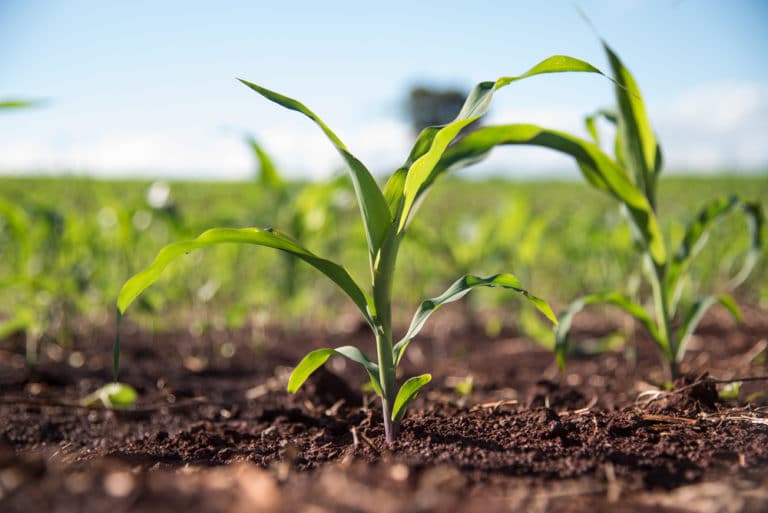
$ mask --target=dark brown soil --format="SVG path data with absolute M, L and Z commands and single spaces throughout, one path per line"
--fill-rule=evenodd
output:
M 122 411 L 79 407 L 78 399 L 111 380 L 111 333 L 76 337 L 71 348 L 43 345 L 40 365 L 28 366 L 22 357 L 21 338 L 0 355 L 0 512 L 145 511 L 469 512 L 520 511 L 702 511 L 709 512 L 768 511 L 768 413 L 767 380 L 743 382 L 737 400 L 718 399 L 719 380 L 768 374 L 768 312 L 755 308 L 745 311 L 745 323 L 737 327 L 716 309 L 704 322 L 682 367 L 688 375 L 669 393 L 652 386 L 665 378 L 654 347 L 639 333 L 620 351 L 573 357 L 565 373 L 560 376 L 549 352 L 510 332 L 493 339 L 444 324 L 416 342 L 404 367 L 405 376 L 430 370 L 435 380 L 413 405 L 394 447 L 385 446 L 378 403 L 361 389 L 365 373 L 334 359 L 294 397 L 283 392 L 290 368 L 309 348 L 368 343 L 366 333 L 288 333 L 276 329 L 233 333 L 213 332 L 197 337 L 184 333 L 158 335 L 127 329 L 124 338 L 121 380 L 134 385 L 141 394 L 135 407 Z M 607 317 L 583 316 L 576 333 L 584 348 L 590 335 L 603 334 L 615 327 Z M 460 396 L 453 387 L 471 375 L 472 393 Z M 450 321 L 450 308 L 441 317 Z

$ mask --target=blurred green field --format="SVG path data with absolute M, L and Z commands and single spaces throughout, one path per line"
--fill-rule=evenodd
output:
M 363 285 L 368 281 L 366 248 L 353 191 L 344 177 L 325 185 L 293 183 L 280 195 L 253 183 L 105 181 L 77 178 L 0 178 L 0 185 L 0 338 L 18 331 L 64 338 L 82 323 L 103 323 L 113 315 L 115 298 L 122 282 L 150 262 L 159 249 L 171 241 L 192 237 L 212 226 L 273 226 L 297 237 L 312 251 L 343 263 Z M 558 308 L 581 294 L 615 289 L 646 298 L 628 225 L 611 199 L 580 182 L 516 181 L 497 179 L 470 181 L 452 176 L 441 181 L 426 200 L 403 245 L 394 290 L 396 321 L 405 324 L 420 300 L 437 294 L 462 273 L 514 272 L 528 288 Z M 250 322 L 303 326 L 308 322 L 333 322 L 338 316 L 354 313 L 345 299 L 314 269 L 268 249 L 227 245 L 196 252 L 172 265 L 162 279 L 142 296 L 130 316 L 159 330 L 187 326 L 200 331 L 213 327 L 235 328 Z M 767 204 L 768 182 L 764 176 L 746 177 L 724 176 L 715 178 L 666 178 L 661 182 L 659 209 L 666 237 L 676 248 L 688 221 L 706 201 L 732 193 Z M 728 277 L 735 272 L 748 245 L 744 216 L 735 212 L 713 230 L 708 245 L 696 261 L 685 294 L 726 291 Z M 474 294 L 464 311 L 468 316 L 514 326 L 529 310 L 507 292 Z M 768 261 L 763 253 L 749 279 L 734 292 L 739 301 L 753 304 L 768 301 Z

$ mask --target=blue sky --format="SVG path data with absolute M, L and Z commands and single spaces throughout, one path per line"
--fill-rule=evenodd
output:
M 0 0 L 0 97 L 49 98 L 45 107 L 0 116 L 0 173 L 35 172 L 182 178 L 246 178 L 252 171 L 252 160 L 239 135 L 246 130 L 256 135 L 290 175 L 322 177 L 342 164 L 322 135 L 307 119 L 266 102 L 234 80 L 240 76 L 302 100 L 330 124 L 350 148 L 379 173 L 399 163 L 407 152 L 410 135 L 402 109 L 409 85 L 419 83 L 469 88 L 476 82 L 521 72 L 551 54 L 569 54 L 606 67 L 599 43 L 570 1 L 438 2 L 358 2 L 154 1 L 110 2 L 90 0 L 48 1 Z M 636 76 L 672 170 L 701 172 L 723 169 L 765 172 L 768 167 L 768 71 L 764 61 L 768 43 L 768 1 L 649 0 L 585 0 L 579 3 Z M 510 86 L 496 98 L 489 122 L 533 122 L 581 133 L 581 115 L 611 102 L 611 84 L 597 76 L 539 77 Z M 569 160 L 544 151 L 512 148 L 501 151 L 477 172 L 503 172 L 514 176 L 577 175 Z

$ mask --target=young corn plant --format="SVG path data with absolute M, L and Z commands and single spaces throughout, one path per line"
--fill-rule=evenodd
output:
M 657 209 L 658 180 L 662 169 L 662 153 L 648 118 L 642 96 L 634 78 L 613 50 L 603 41 L 603 45 L 612 70 L 617 108 L 615 112 L 601 111 L 585 120 L 593 141 L 588 141 L 566 133 L 533 125 L 508 125 L 480 128 L 449 148 L 441 161 L 448 167 L 482 159 L 497 145 L 534 145 L 556 150 L 574 158 L 588 183 L 616 199 L 629 221 L 637 247 L 642 254 L 643 270 L 652 290 L 653 313 L 649 313 L 644 307 L 618 292 L 611 292 L 585 296 L 571 303 L 559 317 L 555 345 L 557 359 L 562 368 L 569 343 L 568 336 L 573 316 L 589 304 L 604 303 L 618 307 L 636 318 L 647 331 L 659 349 L 672 379 L 679 376 L 679 364 L 684 356 L 689 339 L 709 307 L 719 302 L 738 319 L 741 313 L 731 295 L 705 296 L 697 300 L 682 312 L 679 323 L 674 323 L 681 311 L 680 301 L 691 261 L 699 253 L 707 239 L 707 233 L 712 224 L 730 212 L 740 209 L 748 219 L 751 235 L 751 244 L 742 268 L 731 281 L 732 288 L 743 282 L 752 270 L 762 246 L 763 209 L 759 203 L 744 201 L 735 196 L 718 199 L 704 206 L 688 226 L 683 239 L 674 253 L 670 252 L 660 230 Z M 601 150 L 595 120 L 600 116 L 616 126 L 613 158 Z
M 148 267 L 131 278 L 123 285 L 117 301 L 118 321 L 139 294 L 158 279 L 165 268 L 172 260 L 191 251 L 222 243 L 250 244 L 274 248 L 293 255 L 314 267 L 331 280 L 352 300 L 369 326 L 375 340 L 377 362 L 370 358 L 359 348 L 350 346 L 318 349 L 308 354 L 293 371 L 288 381 L 288 392 L 295 393 L 310 375 L 333 355 L 343 356 L 361 365 L 368 374 L 372 388 L 381 398 L 385 436 L 388 444 L 394 442 L 407 407 L 423 386 L 431 380 L 430 374 L 411 377 L 398 386 L 396 370 L 410 342 L 419 332 L 431 314 L 444 304 L 458 300 L 476 287 L 504 287 L 518 292 L 555 324 L 556 319 L 547 303 L 525 290 L 513 274 L 501 274 L 485 277 L 466 275 L 454 282 L 443 294 L 422 302 L 405 334 L 395 343 L 392 322 L 392 283 L 400 244 L 407 231 L 408 224 L 429 189 L 441 174 L 472 162 L 472 158 L 459 161 L 453 157 L 461 130 L 486 114 L 495 91 L 518 80 L 540 74 L 562 72 L 600 72 L 588 63 L 568 56 L 553 56 L 541 62 L 522 75 L 479 83 L 472 91 L 459 114 L 447 125 L 425 128 L 418 137 L 405 163 L 394 172 L 382 189 L 362 162 L 355 157 L 337 135 L 311 110 L 298 101 L 244 80 L 240 81 L 263 97 L 285 108 L 296 111 L 313 120 L 335 147 L 346 163 L 360 209 L 366 240 L 371 282 L 368 291 L 364 290 L 341 265 L 313 253 L 292 237 L 274 228 L 216 228 L 208 230 L 195 239 L 171 244 L 163 248 Z M 460 148 L 481 151 L 489 149 L 484 140 L 475 138 L 475 147 L 468 146 L 466 137 Z M 119 361 L 119 329 L 114 348 L 115 379 Z

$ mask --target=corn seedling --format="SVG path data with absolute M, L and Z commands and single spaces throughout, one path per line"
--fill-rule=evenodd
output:
M 376 343 L 377 363 L 356 347 L 323 348 L 310 352 L 296 367 L 289 378 L 288 392 L 295 393 L 310 375 L 334 355 L 343 356 L 361 365 L 368 374 L 372 389 L 381 397 L 386 443 L 394 442 L 407 407 L 423 386 L 431 380 L 430 374 L 410 377 L 398 388 L 396 369 L 412 339 L 417 335 L 431 314 L 444 304 L 458 300 L 476 287 L 502 287 L 517 291 L 555 324 L 557 320 L 546 302 L 530 294 L 513 274 L 499 274 L 488 277 L 463 275 L 442 294 L 421 303 L 405 335 L 396 344 L 393 337 L 391 296 L 394 271 L 401 240 L 405 236 L 408 224 L 427 192 L 441 174 L 474 162 L 473 153 L 487 153 L 494 144 L 481 137 L 459 139 L 462 130 L 486 114 L 495 91 L 518 80 L 540 74 L 562 72 L 600 72 L 588 63 L 567 56 L 553 56 L 541 62 L 522 75 L 480 83 L 473 89 L 456 118 L 446 125 L 430 127 L 422 131 L 404 165 L 395 171 L 382 189 L 362 162 L 355 157 L 339 138 L 314 112 L 298 101 L 244 80 L 242 83 L 265 98 L 285 108 L 299 112 L 315 122 L 339 152 L 347 165 L 360 209 L 365 235 L 371 280 L 370 293 L 359 286 L 345 268 L 308 250 L 292 237 L 274 228 L 216 228 L 208 230 L 195 239 L 171 244 L 162 249 L 151 264 L 124 284 L 118 296 L 118 322 L 128 307 L 141 292 L 157 280 L 170 261 L 191 251 L 222 243 L 250 244 L 274 248 L 293 255 L 314 267 L 335 283 L 355 304 L 372 331 Z M 119 361 L 119 329 L 114 350 L 115 377 Z
M 643 256 L 644 271 L 653 292 L 653 306 L 655 315 L 649 314 L 643 306 L 616 292 L 585 296 L 571 303 L 559 318 L 555 345 L 558 362 L 563 366 L 572 317 L 587 305 L 602 303 L 619 307 L 639 321 L 659 348 L 673 379 L 679 375 L 679 364 L 685 353 L 688 341 L 708 308 L 719 302 L 738 319 L 741 313 L 730 295 L 706 296 L 696 301 L 683 313 L 681 322 L 675 329 L 674 322 L 691 260 L 697 255 L 706 241 L 707 232 L 713 223 L 738 208 L 748 217 L 751 234 L 751 245 L 742 268 L 730 282 L 733 287 L 743 282 L 752 270 L 762 246 L 763 211 L 760 203 L 743 201 L 734 196 L 716 200 L 705 206 L 688 226 L 678 249 L 674 254 L 670 254 L 661 232 L 656 209 L 657 188 L 662 166 L 662 154 L 646 113 L 644 102 L 634 78 L 613 50 L 603 42 L 614 77 L 617 112 L 601 111 L 585 120 L 593 141 L 588 141 L 563 132 L 531 125 L 508 125 L 480 128 L 449 148 L 442 161 L 456 165 L 483 158 L 497 145 L 534 145 L 556 150 L 574 158 L 588 183 L 611 196 L 619 202 L 630 223 L 635 241 Z M 617 126 L 613 158 L 601 150 L 595 121 L 599 116 Z

